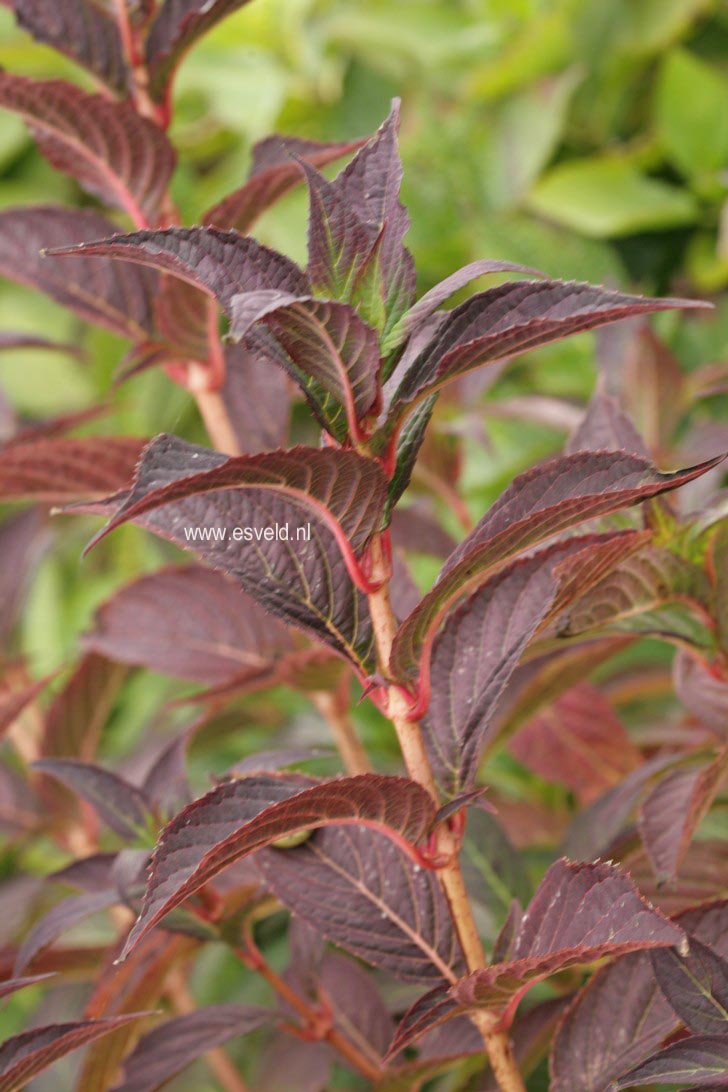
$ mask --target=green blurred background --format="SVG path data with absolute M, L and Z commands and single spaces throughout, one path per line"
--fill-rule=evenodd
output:
M 372 132 L 397 94 L 403 101 L 404 196 L 413 220 L 409 238 L 424 289 L 476 256 L 517 260 L 557 276 L 657 292 L 706 296 L 716 303 L 715 315 L 696 323 L 671 312 L 655 323 L 687 370 L 724 358 L 728 336 L 728 7 L 723 0 L 323 0 L 256 0 L 215 28 L 187 58 L 177 79 L 172 134 L 181 155 L 174 193 L 187 222 L 244 179 L 253 142 L 275 130 L 327 140 Z M 22 641 L 37 671 L 68 661 L 95 604 L 123 581 L 158 564 L 166 549 L 125 527 L 84 563 L 78 559 L 92 523 L 60 518 L 62 529 L 35 579 Z M 39 416 L 71 410 L 110 396 L 112 375 L 126 348 L 107 334 L 86 328 L 46 299 L 2 280 L 0 287 L 0 328 L 29 330 L 82 342 L 89 361 L 30 351 L 1 354 L 0 387 L 22 415 Z M 488 422 L 488 445 L 470 439 L 463 480 L 468 502 L 477 517 L 515 472 L 563 444 L 564 429 L 495 415 Z M 511 367 L 488 395 L 492 401 L 528 392 L 584 403 L 594 384 L 594 338 L 586 334 L 528 357 Z M 194 438 L 202 435 L 191 400 L 160 373 L 149 372 L 113 393 L 113 411 L 91 429 L 147 435 L 166 429 Z M 0 205 L 89 202 L 72 180 L 53 171 L 36 151 L 21 121 L 4 114 L 0 118 Z M 0 64 L 18 74 L 85 80 L 83 72 L 18 30 L 6 9 L 0 10 Z M 265 241 L 304 259 L 306 196 L 301 188 L 267 214 L 257 232 Z M 154 707 L 153 682 L 140 688 Z

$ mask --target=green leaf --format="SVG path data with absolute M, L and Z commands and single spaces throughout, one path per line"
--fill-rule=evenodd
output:
M 627 161 L 611 156 L 601 156 L 564 164 L 547 173 L 532 190 L 528 198 L 528 205 L 532 211 L 594 238 L 605 238 L 674 227 L 694 222 L 697 215 L 697 205 L 692 195 L 669 184 L 648 177 Z
M 670 160 L 687 176 L 715 171 L 728 164 L 728 81 L 716 70 L 685 50 L 675 49 L 669 53 L 662 65 L 657 84 L 654 112 L 654 118 L 657 134 Z

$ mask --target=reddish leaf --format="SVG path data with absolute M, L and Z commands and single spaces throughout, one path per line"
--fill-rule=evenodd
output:
M 71 896 L 58 903 L 49 911 L 42 916 L 25 935 L 16 955 L 13 973 L 18 976 L 33 962 L 36 956 L 62 935 L 93 915 L 107 909 L 119 900 L 115 890 L 104 890 L 100 892 L 87 893 Z
M 91 804 L 101 818 L 113 831 L 126 838 L 134 838 L 146 829 L 149 816 L 149 805 L 143 793 L 116 774 L 94 765 L 69 758 L 44 758 L 33 763 L 33 768 L 56 779 Z
M 7 1039 L 0 1047 L 0 1092 L 14 1092 L 26 1086 L 31 1079 L 61 1057 L 128 1023 L 145 1018 L 148 1014 L 136 1013 L 100 1020 L 60 1024 L 36 1028 Z
M 48 684 L 49 677 L 19 688 L 0 688 L 0 738 L 8 730 L 22 712 L 24 708 L 36 698 Z
M 55 258 L 40 254 L 43 249 L 62 248 L 113 234 L 115 225 L 97 212 L 50 206 L 37 206 L 28 208 L 8 209 L 0 213 L 0 274 L 46 293 L 63 306 L 68 307 L 84 320 L 104 327 L 124 338 L 143 342 L 153 328 L 153 301 L 158 288 L 158 277 L 152 272 L 115 263 L 106 258 L 82 259 Z
M 540 777 L 564 785 L 572 791 L 583 804 L 590 803 L 603 792 L 616 784 L 641 762 L 641 755 L 631 742 L 621 722 L 601 691 L 589 683 L 581 683 L 570 689 L 551 706 L 524 726 L 513 739 L 511 749 L 520 762 Z
M 0 453 L 0 496 L 4 499 L 30 499 L 55 504 L 65 503 L 76 499 L 100 497 L 124 488 L 132 481 L 134 470 L 144 446 L 144 441 L 133 437 L 98 437 L 40 439 L 9 447 Z
M 163 507 L 140 522 L 239 579 L 244 588 L 268 610 L 314 633 L 349 657 L 368 675 L 371 663 L 372 636 L 366 605 L 350 578 L 360 579 L 355 553 L 362 550 L 380 522 L 386 484 L 378 464 L 351 451 L 300 448 L 256 456 L 231 458 L 162 435 L 148 447 L 142 459 L 133 490 L 122 503 L 106 530 L 149 509 Z M 252 541 L 242 539 L 243 529 L 249 529 Z
M 268 671 L 274 658 L 293 647 L 284 627 L 269 615 L 225 576 L 198 564 L 161 570 L 127 585 L 99 608 L 95 616 L 93 631 L 84 638 L 84 646 L 113 660 L 141 666 L 177 677 L 215 685 Z
M 614 1085 L 615 1091 L 646 1083 L 679 1084 L 684 1087 L 688 1082 L 697 1087 L 718 1087 L 728 1088 L 728 1032 L 722 1035 L 694 1036 L 671 1044 L 652 1058 L 629 1072 Z
M 675 308 L 692 308 L 706 306 L 696 301 L 668 299 L 650 299 L 610 291 L 584 283 L 545 280 L 538 282 L 511 282 L 476 295 L 451 311 L 431 342 L 422 351 L 402 380 L 395 396 L 395 404 L 401 406 L 429 395 L 451 380 L 487 363 L 515 355 L 581 331 L 590 330 L 619 319 Z
M 338 1029 L 354 1044 L 361 1047 L 363 1043 L 380 1058 L 387 1050 L 393 1034 L 393 1022 L 384 999 L 371 974 L 355 962 L 335 952 L 327 951 L 324 956 L 318 977 L 317 987 L 321 997 L 330 1005 Z
M 374 827 L 405 845 L 418 840 L 428 831 L 434 818 L 434 803 L 425 790 L 411 780 L 374 775 L 363 775 L 301 788 L 301 781 L 264 776 L 223 783 L 185 809 L 164 829 L 153 858 L 147 890 L 141 914 L 128 939 L 123 954 L 127 955 L 140 939 L 168 913 L 232 863 L 282 837 L 321 826 L 345 823 Z
M 686 650 L 680 650 L 676 656 L 673 665 L 673 678 L 676 694 L 687 710 L 720 736 L 725 737 L 728 718 L 728 678 L 717 659 L 713 665 L 695 654 L 691 655 Z
M 411 505 L 405 508 L 399 507 L 392 514 L 390 525 L 390 533 L 393 545 L 414 553 L 422 553 L 445 559 L 456 546 L 456 541 L 440 524 L 437 519 L 424 508 L 416 505 Z
M 453 987 L 453 995 L 461 1004 L 504 1008 L 538 980 L 571 966 L 590 963 L 607 956 L 616 956 L 637 950 L 671 946 L 686 947 L 685 933 L 643 900 L 628 877 L 611 864 L 574 864 L 561 859 L 550 867 L 517 926 L 507 961 L 473 973 Z
M 44 520 L 36 508 L 4 518 L 0 524 L 0 640 L 4 641 L 10 634 L 15 624 L 20 607 L 27 591 L 29 578 L 38 563 L 47 544 L 47 534 Z M 0 452 L 0 465 L 3 456 Z
M 109 12 L 93 0 L 65 0 L 61 3 L 49 5 L 47 0 L 10 0 L 9 5 L 14 11 L 19 25 L 33 35 L 36 40 L 59 51 L 89 70 L 114 90 L 122 93 L 126 91 L 129 76 L 116 21 Z
M 37 349 L 55 352 L 63 352 L 81 359 L 84 354 L 78 347 L 68 343 L 54 341 L 28 333 L 1 331 L 0 336 L 0 351 L 23 349 Z
M 675 877 L 697 829 L 706 814 L 728 771 L 728 747 L 714 761 L 708 764 L 673 770 L 660 780 L 642 803 L 638 821 L 640 833 L 654 869 L 658 883 L 663 883 Z
M 156 1092 L 203 1054 L 235 1037 L 245 1035 L 271 1022 L 274 1013 L 262 1008 L 233 1004 L 210 1005 L 191 1013 L 171 1019 L 146 1033 L 123 1063 L 123 1076 L 120 1082 L 114 1085 L 113 1092 Z
M 574 603 L 558 621 L 557 630 L 559 637 L 573 637 L 594 633 L 655 633 L 689 640 L 695 635 L 700 623 L 696 617 L 687 616 L 673 605 L 688 601 L 698 604 L 709 599 L 710 591 L 704 571 L 663 547 L 648 545 L 616 568 L 593 588 Z
M 630 419 L 622 409 L 617 399 L 606 393 L 604 389 L 599 388 L 589 404 L 582 420 L 570 437 L 565 447 L 565 453 L 572 453 L 583 450 L 597 451 L 602 450 L 623 450 L 633 454 L 648 458 L 649 452 L 645 443 Z
M 28 124 L 41 150 L 54 167 L 75 177 L 86 189 L 106 202 L 125 211 L 138 227 L 156 217 L 175 165 L 175 153 L 165 134 L 128 104 L 114 102 L 102 95 L 91 95 L 62 80 L 38 81 L 2 72 L 0 76 L 0 106 L 19 114 Z
M 216 299 L 223 308 L 227 309 L 235 295 L 265 289 L 274 289 L 296 295 L 307 295 L 308 283 L 304 274 L 290 259 L 260 244 L 249 236 L 242 236 L 235 232 L 223 232 L 213 228 L 192 227 L 188 228 L 175 227 L 164 230 L 137 232 L 125 235 L 97 233 L 95 241 L 79 242 L 77 246 L 55 247 L 50 253 L 59 256 L 102 256 L 149 267 L 179 277 Z
M 0 981 L 0 999 L 4 998 L 19 990 L 46 980 L 54 976 L 53 972 L 52 973 L 23 977 L 18 977 L 2 981 Z
M 357 825 L 320 831 L 302 846 L 292 850 L 269 850 L 257 859 L 269 888 L 288 908 L 326 938 L 360 958 L 404 980 L 430 982 L 448 978 L 451 982 L 464 965 L 453 927 L 451 917 L 437 879 L 431 871 L 420 869 L 385 833 L 358 829 Z
M 680 1020 L 695 1034 L 719 1034 L 727 1030 L 728 1018 L 728 963 L 691 935 L 689 939 L 689 952 L 687 956 L 679 955 L 673 948 L 651 952 L 652 967 L 659 986 Z
M 296 159 L 321 167 L 358 149 L 364 141 L 356 140 L 347 142 L 321 143 L 290 136 L 271 136 L 257 143 L 253 149 L 251 167 L 247 182 L 205 213 L 201 222 L 207 226 L 213 226 L 223 230 L 235 230 L 243 234 L 248 233 L 259 216 L 289 190 L 301 182 L 301 171 Z
M 714 460 L 682 471 L 665 474 L 658 471 L 647 461 L 628 454 L 610 453 L 579 453 L 555 458 L 517 477 L 471 533 L 450 556 L 433 588 L 399 629 L 393 647 L 390 667 L 398 677 L 407 678 L 423 660 L 440 622 L 456 602 L 503 566 L 507 560 L 562 531 L 591 519 L 643 501 L 680 486 L 702 474 L 716 464 Z
M 55 698 L 48 712 L 41 749 L 42 755 L 46 757 L 73 757 L 89 760 L 95 754 L 99 736 L 109 717 L 120 687 L 126 675 L 125 669 L 96 654 L 91 653 L 82 659 L 64 687 Z
M 679 1020 L 655 980 L 650 952 L 637 952 L 619 959 L 596 973 L 579 993 L 559 1028 L 553 1045 L 551 1062 L 552 1092 L 606 1092 L 613 1081 L 635 1065 L 650 1057 L 679 1026 Z M 728 956 L 728 921 L 727 904 L 722 902 L 690 910 L 677 918 L 676 922 L 689 936 L 708 946 L 724 959 Z
M 278 367 L 271 367 L 271 362 L 249 350 L 243 345 L 227 344 L 225 348 L 225 381 L 220 391 L 242 453 L 253 454 L 286 446 L 292 405 L 291 383 L 286 374 Z
M 603 538 L 596 536 L 569 539 L 515 563 L 493 577 L 451 613 L 432 646 L 431 670 L 425 663 L 420 677 L 421 695 L 429 694 L 429 709 L 423 724 L 425 744 L 438 779 L 445 792 L 453 794 L 472 785 L 483 746 L 489 735 L 490 721 L 499 699 L 530 639 L 551 611 L 557 613 L 568 594 L 567 586 L 581 587 L 617 561 L 621 553 L 640 545 L 629 534 Z
M 360 427 L 365 418 L 372 416 L 378 410 L 380 354 L 376 331 L 360 319 L 352 308 L 343 303 L 325 302 L 271 290 L 262 290 L 239 295 L 233 298 L 231 306 L 231 337 L 241 341 L 248 338 L 248 344 L 273 363 L 281 365 L 301 387 L 321 424 L 339 441 L 364 439 L 367 431 Z
M 448 298 L 477 278 L 489 275 L 513 272 L 541 277 L 545 275 L 534 269 L 510 262 L 498 260 L 480 259 L 466 265 L 440 282 L 422 296 L 405 314 L 393 330 L 388 340 L 388 345 L 396 345 L 406 337 L 410 337 Z
M 195 41 L 228 15 L 246 4 L 249 0 L 163 0 L 150 26 L 146 42 L 146 63 L 149 69 L 149 88 L 153 98 L 160 103 L 170 95 L 170 84 L 177 66 Z

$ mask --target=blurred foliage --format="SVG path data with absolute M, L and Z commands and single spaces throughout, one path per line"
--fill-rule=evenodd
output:
M 656 324 L 687 369 L 724 357 L 728 332 L 728 305 L 721 294 L 728 282 L 728 5 L 723 0 L 471 0 L 256 0 L 213 30 L 184 62 L 177 82 L 172 136 L 180 152 L 174 194 L 188 223 L 245 177 L 252 144 L 273 130 L 326 140 L 374 131 L 395 94 L 403 99 L 404 197 L 413 220 L 409 238 L 425 289 L 474 257 L 491 256 L 523 262 L 553 275 L 657 292 L 710 295 L 718 307 L 713 317 L 697 321 L 672 313 Z M 103 397 L 113 401 L 113 410 L 89 429 L 150 435 L 165 428 L 195 439 L 203 433 L 189 398 L 154 370 L 113 391 L 111 379 L 125 348 L 105 332 L 74 329 L 72 319 L 49 301 L 4 282 L 0 287 L 0 328 L 26 329 L 84 342 L 89 361 L 29 351 L 4 353 L 0 361 L 0 387 L 19 412 L 35 416 L 75 409 Z M 36 579 L 24 624 L 24 646 L 39 671 L 55 668 L 73 651 L 95 605 L 117 585 L 160 562 L 170 551 L 129 528 L 114 536 L 80 565 L 78 557 L 93 521 L 57 521 L 61 530 Z M 472 512 L 478 516 L 517 471 L 561 446 L 565 433 L 544 424 L 489 416 L 486 436 L 469 433 L 463 483 Z M 594 383 L 594 338 L 585 335 L 526 357 L 506 372 L 488 397 L 537 393 L 583 403 Z M 34 202 L 87 202 L 73 181 L 54 172 L 36 152 L 21 122 L 0 117 L 0 206 Z M 18 74 L 87 80 L 71 63 L 31 41 L 0 8 L 0 65 Z M 301 187 L 265 216 L 257 231 L 262 239 L 302 260 L 305 250 L 306 197 Z M 126 732 L 139 732 L 163 682 L 145 677 L 134 689 Z M 375 715 L 359 710 L 371 732 L 382 735 Z M 452 429 L 468 429 L 453 410 Z M 417 575 L 431 581 L 431 565 Z

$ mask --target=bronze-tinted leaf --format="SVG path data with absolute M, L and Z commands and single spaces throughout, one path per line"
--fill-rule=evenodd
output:
M 95 211 L 64 208 L 59 206 L 36 206 L 4 210 L 0 215 L 0 275 L 45 292 L 57 302 L 73 311 L 84 320 L 104 327 L 121 337 L 143 342 L 153 330 L 153 303 L 158 287 L 158 278 L 153 271 L 114 263 L 107 258 L 57 258 L 42 254 L 43 250 L 73 246 L 84 241 L 112 235 L 116 229 L 114 224 Z
M 307 788 L 300 777 L 289 779 L 261 776 L 223 783 L 185 809 L 165 828 L 155 851 L 141 914 L 128 939 L 123 954 L 127 954 L 155 924 L 229 865 L 283 837 L 317 827 L 343 823 L 374 827 L 405 846 L 422 838 L 433 822 L 435 810 L 431 796 L 417 784 L 406 779 L 369 774 L 320 783 Z
M 128 103 L 117 103 L 102 95 L 92 95 L 63 80 L 36 81 L 0 71 L 0 106 L 19 114 L 28 124 L 41 150 L 54 167 L 73 176 L 95 196 L 127 213 L 137 227 L 156 217 L 175 165 L 175 152 L 165 134 L 152 122 L 142 116 Z

